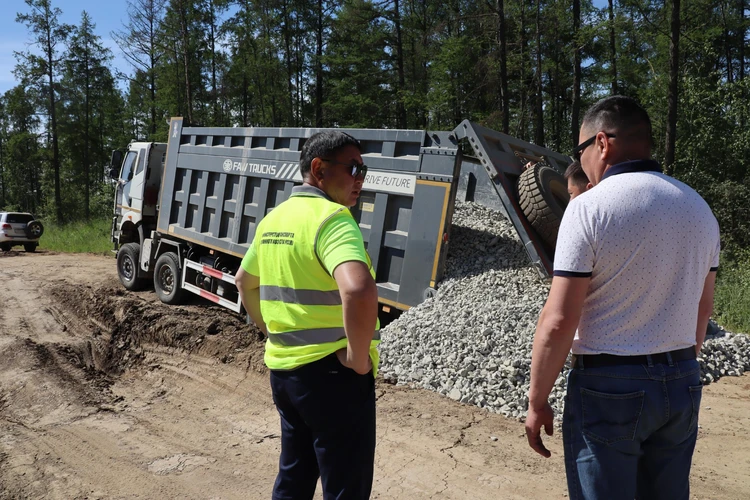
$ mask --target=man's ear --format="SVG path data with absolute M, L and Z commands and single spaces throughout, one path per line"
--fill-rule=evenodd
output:
M 599 132 L 597 135 L 596 141 L 595 143 L 599 152 L 601 158 L 606 159 L 611 152 L 611 146 L 607 136 L 605 132 Z
M 311 162 L 311 166 L 310 173 L 314 179 L 319 180 L 324 177 L 324 173 L 322 167 L 322 163 L 321 159 L 316 157 Z

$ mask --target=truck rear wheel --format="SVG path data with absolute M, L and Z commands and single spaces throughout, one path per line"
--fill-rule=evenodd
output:
M 138 276 L 140 248 L 138 243 L 127 243 L 120 248 L 117 255 L 117 265 L 118 277 L 125 288 L 132 291 L 142 290 L 147 282 Z
M 181 270 L 179 266 L 179 260 L 177 256 L 174 252 L 166 252 L 157 259 L 153 275 L 155 291 L 160 300 L 166 304 L 175 305 L 182 303 L 184 298 L 184 291 L 181 284 Z
M 556 244 L 560 223 L 569 199 L 566 182 L 563 176 L 554 169 L 540 162 L 526 169 L 519 178 L 518 183 L 519 204 L 528 221 L 544 242 L 554 249 Z

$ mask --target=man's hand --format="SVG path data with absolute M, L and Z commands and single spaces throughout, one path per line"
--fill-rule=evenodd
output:
M 360 374 L 368 373 L 372 368 L 369 352 L 377 323 L 378 305 L 377 287 L 367 265 L 360 261 L 347 261 L 337 266 L 333 272 L 333 276 L 337 283 L 342 301 L 344 327 L 347 340 L 347 346 L 345 355 L 338 355 L 343 365 L 348 367 Z
M 335 353 L 340 363 L 344 366 L 353 370 L 360 375 L 364 375 L 370 373 L 372 370 L 372 364 L 371 360 L 368 355 L 366 359 L 366 363 L 355 363 L 351 358 L 348 348 L 342 348 Z
M 554 276 L 549 295 L 538 322 L 532 350 L 531 375 L 529 394 L 529 408 L 526 420 L 526 431 L 529 445 L 542 456 L 549 457 L 551 453 L 543 446 L 540 431 L 543 425 L 547 434 L 552 435 L 553 413 L 548 401 L 549 396 L 560 373 L 571 347 L 591 277 L 564 277 Z
M 529 446 L 538 453 L 546 458 L 550 457 L 551 453 L 544 445 L 541 436 L 541 429 L 543 425 L 548 436 L 553 436 L 553 412 L 549 403 L 545 403 L 541 408 L 535 408 L 529 407 L 525 423 L 525 428 Z
M 260 304 L 260 295 L 259 291 L 260 283 L 260 278 L 252 274 L 248 273 L 240 267 L 235 277 L 235 283 L 243 305 L 246 311 L 252 320 L 261 331 L 268 337 L 268 332 L 267 327 L 261 313 Z

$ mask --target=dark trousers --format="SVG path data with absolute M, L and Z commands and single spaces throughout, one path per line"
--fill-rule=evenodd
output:
M 364 500 L 370 497 L 373 478 L 375 443 L 375 405 L 374 378 L 372 374 L 360 375 L 340 363 L 334 354 L 321 360 L 290 371 L 272 371 L 270 377 L 273 398 L 281 418 L 281 453 L 278 473 L 273 492 L 273 500 L 300 500 L 313 498 L 318 477 L 321 477 L 323 495 L 326 500 Z

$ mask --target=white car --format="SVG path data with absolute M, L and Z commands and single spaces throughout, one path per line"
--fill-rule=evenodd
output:
M 34 252 L 38 245 L 39 239 L 43 232 L 43 226 L 41 222 L 35 219 L 33 215 L 29 213 L 11 212 L 0 212 L 0 250 L 6 252 L 10 251 L 12 246 L 23 245 L 26 252 Z

